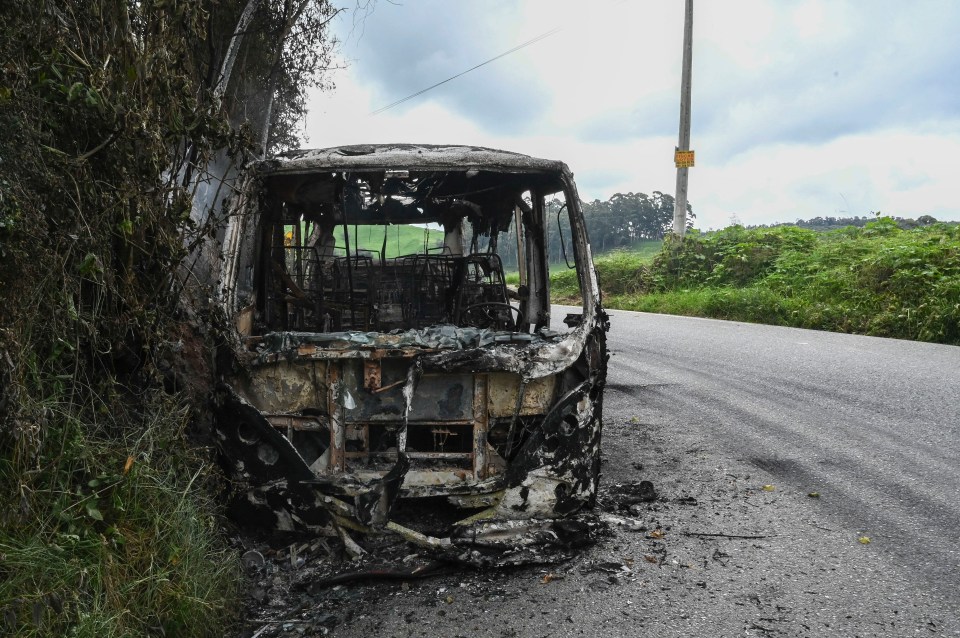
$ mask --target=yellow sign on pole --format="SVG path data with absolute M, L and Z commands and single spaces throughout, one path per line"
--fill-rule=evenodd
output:
M 695 152 L 692 150 L 675 150 L 675 164 L 677 168 L 687 168 L 694 167 L 695 163 Z

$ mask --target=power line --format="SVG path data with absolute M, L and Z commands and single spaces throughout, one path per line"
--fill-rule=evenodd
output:
M 468 73 L 526 47 L 557 33 L 562 30 L 562 27 L 557 27 L 516 46 L 500 54 L 466 70 L 416 92 L 392 103 L 371 112 L 370 115 L 376 115 L 392 108 Z

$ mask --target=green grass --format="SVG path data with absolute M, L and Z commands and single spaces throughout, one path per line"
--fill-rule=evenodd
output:
M 893 219 L 881 218 L 859 229 L 853 227 L 822 233 L 791 227 L 747 230 L 737 226 L 707 235 L 692 234 L 678 242 L 668 242 L 650 263 L 627 255 L 610 254 L 596 259 L 606 307 L 653 312 L 718 318 L 955 344 L 960 345 L 960 225 L 941 224 L 902 231 Z M 558 300 L 569 300 L 569 283 L 560 275 L 554 288 Z
M 739 289 L 723 288 L 705 288 L 692 290 L 681 290 L 666 292 L 615 296 L 605 305 L 619 309 L 667 314 L 704 317 L 781 325 L 792 325 L 790 318 L 800 311 L 799 304 L 792 300 L 785 299 L 771 291 L 760 288 Z
M 606 291 L 614 291 L 618 294 L 633 293 L 644 290 L 649 286 L 644 269 L 660 251 L 663 242 L 659 240 L 641 240 L 629 248 L 620 248 L 598 255 L 593 255 L 602 289 Z M 555 302 L 571 302 L 579 300 L 579 284 L 575 269 L 569 269 L 564 261 L 550 264 L 551 295 Z M 515 285 L 519 283 L 519 275 L 515 270 L 506 274 L 506 283 Z
M 222 636 L 234 618 L 240 572 L 235 554 L 226 548 L 210 489 L 211 467 L 186 443 L 183 432 L 189 409 L 159 395 L 139 428 L 113 421 L 109 399 L 82 418 L 65 398 L 49 398 L 36 408 L 43 420 L 42 440 L 23 445 L 0 464 L 0 485 L 13 489 L 0 520 L 0 634 L 19 637 L 66 636 L 97 638 L 157 635 L 176 636 Z
M 650 283 L 647 268 L 652 258 L 651 251 L 633 252 L 625 250 L 615 250 L 595 258 L 595 264 L 602 291 L 614 291 L 618 294 L 633 294 L 649 288 Z M 569 270 L 565 266 L 561 269 L 551 270 L 551 295 L 557 302 L 567 302 L 579 299 L 579 284 L 575 270 Z
M 610 254 L 610 252 L 626 252 L 635 255 L 642 260 L 646 261 L 650 261 L 659 254 L 663 244 L 663 240 L 653 239 L 642 239 L 625 248 L 612 251 L 605 254 Z
M 355 234 L 352 227 L 350 234 L 351 249 L 367 250 L 376 254 L 380 254 L 386 234 L 386 259 L 404 255 L 421 254 L 429 248 L 437 248 L 443 245 L 444 233 L 443 229 L 424 228 L 407 225 L 392 225 L 390 226 L 360 226 Z M 343 232 L 336 234 L 338 246 L 344 246 Z M 353 245 L 356 238 L 357 247 Z
M 443 245 L 444 233 L 442 229 L 399 224 L 386 226 L 372 225 L 348 226 L 350 252 L 367 251 L 379 256 L 384 247 L 384 241 L 386 238 L 386 251 L 385 258 L 392 258 L 403 255 L 422 254 L 439 248 Z M 334 235 L 338 252 L 343 253 L 347 243 L 342 225 L 335 230 Z M 285 226 L 288 236 L 292 236 L 292 226 Z M 306 223 L 302 232 L 306 232 Z

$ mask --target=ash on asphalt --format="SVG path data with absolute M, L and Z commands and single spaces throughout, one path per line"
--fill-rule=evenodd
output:
M 602 490 L 597 506 L 612 532 L 565 562 L 553 565 L 484 571 L 433 564 L 394 540 L 383 540 L 370 559 L 345 562 L 330 541 L 302 539 L 279 550 L 257 547 L 264 560 L 252 559 L 249 601 L 242 637 L 281 637 L 308 636 L 381 637 L 632 636 L 655 632 L 657 636 L 861 636 L 960 635 L 956 614 L 932 595 L 916 593 L 891 581 L 873 547 L 831 522 L 820 506 L 831 495 L 784 489 L 757 459 L 734 459 L 710 445 L 710 434 L 670 420 L 668 409 L 652 396 L 639 413 L 628 418 L 606 419 Z M 422 579 L 388 574 L 378 578 L 348 578 L 338 585 L 328 579 L 338 573 L 368 573 L 380 558 L 421 574 Z

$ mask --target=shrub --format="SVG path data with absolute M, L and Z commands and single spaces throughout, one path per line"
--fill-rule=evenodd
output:
M 814 231 L 792 227 L 765 228 L 748 230 L 740 226 L 734 226 L 708 235 L 691 234 L 679 240 L 674 238 L 666 241 L 662 252 L 653 260 L 653 270 L 665 288 L 695 284 L 743 286 L 762 277 L 771 271 L 776 261 L 783 253 L 791 251 L 800 252 L 810 250 L 816 242 L 816 235 Z
M 692 233 L 681 240 L 668 239 L 650 266 L 614 259 L 598 261 L 601 283 L 608 307 L 742 320 L 881 336 L 960 344 L 960 225 L 937 223 L 905 229 L 895 219 L 881 217 L 860 228 L 852 227 L 821 233 L 793 227 L 747 229 L 736 226 L 711 234 Z

